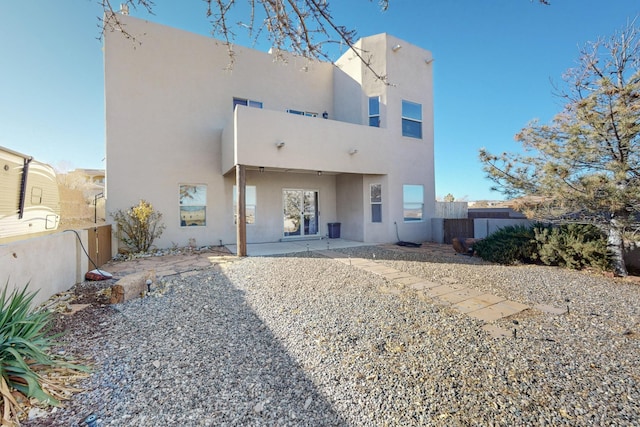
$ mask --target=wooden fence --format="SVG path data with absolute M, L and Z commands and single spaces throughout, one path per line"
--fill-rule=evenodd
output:
M 111 224 L 90 228 L 88 230 L 88 254 L 92 263 L 89 267 L 92 269 L 103 265 L 111 259 Z
M 460 218 L 455 219 L 449 218 L 445 218 L 443 222 L 444 232 L 444 239 L 443 243 L 450 244 L 452 243 L 452 239 L 456 237 L 467 238 L 474 238 L 474 219 Z

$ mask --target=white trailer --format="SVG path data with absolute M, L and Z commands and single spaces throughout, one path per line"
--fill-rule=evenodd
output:
M 0 239 L 11 237 L 56 230 L 60 220 L 60 204 L 58 186 L 54 169 L 49 165 L 36 161 L 31 157 L 0 146 Z

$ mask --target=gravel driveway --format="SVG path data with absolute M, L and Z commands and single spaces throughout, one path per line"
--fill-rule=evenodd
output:
M 250 257 L 168 281 L 169 290 L 163 297 L 151 297 L 118 305 L 89 307 L 66 320 L 65 352 L 94 358 L 95 372 L 83 385 L 87 389 L 50 415 L 23 423 L 27 426 L 78 426 L 89 413 L 97 414 L 99 426 L 267 426 L 502 425 L 640 425 L 640 285 L 591 274 L 537 266 L 502 267 L 485 263 L 477 259 L 416 252 L 408 253 L 378 246 L 340 250 L 353 256 L 364 257 L 429 280 L 461 284 L 533 306 L 543 304 L 569 308 L 569 313 L 554 315 L 530 309 L 497 323 L 504 328 L 516 329 L 516 337 L 496 339 L 483 332 L 481 322 L 404 288 L 399 295 L 382 291 L 390 286 L 384 278 L 311 253 L 274 257 Z

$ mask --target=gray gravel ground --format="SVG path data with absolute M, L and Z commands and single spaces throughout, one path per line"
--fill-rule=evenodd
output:
M 390 286 L 384 278 L 313 254 L 243 259 L 192 276 L 172 279 L 167 294 L 109 307 L 92 307 L 67 326 L 64 351 L 94 358 L 96 372 L 82 384 L 88 390 L 73 397 L 63 410 L 23 423 L 28 426 L 77 426 L 87 414 L 96 413 L 99 426 L 383 426 L 387 425 L 482 426 L 594 425 L 621 426 L 640 425 L 640 286 L 591 274 L 537 266 L 504 267 L 488 264 L 474 258 L 399 252 L 377 246 L 342 250 L 354 257 L 375 257 L 375 261 L 432 281 L 458 283 L 530 305 L 545 304 L 570 308 L 569 314 L 553 315 L 530 309 L 497 324 L 517 331 L 517 338 L 495 339 L 483 332 L 480 322 L 404 289 L 400 296 L 380 291 Z

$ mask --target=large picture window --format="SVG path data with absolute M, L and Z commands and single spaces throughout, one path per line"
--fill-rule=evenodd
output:
M 424 194 L 423 185 L 403 185 L 403 212 L 404 222 L 414 222 L 423 220 Z
M 180 222 L 180 226 L 206 226 L 206 185 L 192 184 L 179 185 Z
M 245 186 L 245 196 L 246 218 L 246 224 L 254 224 L 256 219 L 256 186 Z M 234 185 L 233 190 L 233 204 L 234 220 L 234 224 L 237 224 L 237 186 Z
M 376 223 L 382 222 L 382 205 L 381 188 L 381 184 L 370 184 L 370 192 L 371 214 L 371 222 Z
M 404 136 L 421 139 L 422 137 L 422 105 L 417 103 L 404 100 L 402 102 L 402 135 Z
M 376 127 L 380 127 L 380 100 L 378 95 L 374 97 L 369 97 L 369 109 L 368 107 L 369 126 Z

